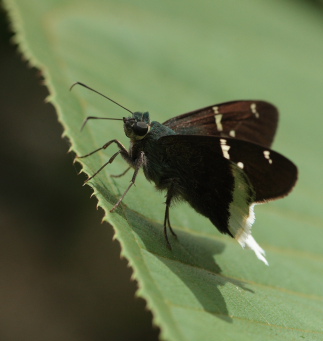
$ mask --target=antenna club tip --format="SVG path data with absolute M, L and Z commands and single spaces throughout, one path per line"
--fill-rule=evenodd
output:
M 70 86 L 69 90 L 72 90 L 74 86 L 79 85 L 85 87 L 89 89 L 92 89 L 85 84 L 81 82 L 78 81 L 74 83 Z
M 75 82 L 75 83 L 71 85 L 70 90 L 72 90 L 72 89 L 75 85 L 79 85 L 84 87 L 94 92 L 107 99 L 124 109 L 132 114 L 133 114 L 133 112 L 120 104 L 109 97 L 96 90 L 81 82 Z
M 76 82 L 72 84 L 69 89 L 71 91 L 75 85 L 79 84 L 79 82 Z

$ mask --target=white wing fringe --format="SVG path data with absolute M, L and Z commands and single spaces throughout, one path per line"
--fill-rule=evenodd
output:
M 242 247 L 244 248 L 248 248 L 254 251 L 258 259 L 262 261 L 268 266 L 269 264 L 265 257 L 265 251 L 263 250 L 252 236 L 250 233 L 244 240 L 240 240 L 243 238 L 241 238 L 237 240 Z

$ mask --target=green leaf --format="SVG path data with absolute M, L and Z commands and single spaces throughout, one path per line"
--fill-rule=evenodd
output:
M 49 100 L 55 107 L 73 151 L 78 155 L 89 153 L 114 137 L 128 144 L 119 121 L 92 121 L 80 132 L 82 121 L 89 115 L 121 118 L 126 114 L 122 109 L 83 88 L 76 88 L 69 92 L 70 84 L 81 81 L 105 93 L 131 110 L 149 110 L 153 119 L 161 122 L 175 115 L 217 102 L 246 98 L 265 99 L 274 103 L 281 109 L 281 121 L 275 147 L 299 166 L 300 179 L 294 191 L 288 198 L 256 208 L 257 219 L 253 235 L 266 251 L 270 268 L 259 262 L 251 251 L 245 251 L 233 240 L 218 233 L 209 221 L 195 213 L 187 204 L 179 204 L 171 212 L 172 221 L 178 235 L 178 240 L 171 239 L 173 251 L 166 249 L 163 233 L 164 198 L 141 174 L 121 206 L 112 215 L 109 211 L 129 184 L 130 173 L 121 178 L 111 178 L 110 174 L 119 174 L 127 167 L 121 158 L 108 166 L 90 182 L 101 206 L 106 213 L 104 219 L 112 224 L 122 248 L 122 255 L 128 259 L 139 287 L 138 295 L 145 298 L 154 316 L 154 324 L 161 327 L 161 339 L 178 341 L 201 340 L 317 340 L 323 338 L 323 280 L 322 139 L 323 40 L 322 12 L 308 2 L 276 1 L 187 1 L 183 3 L 171 1 L 67 1 L 5 0 L 4 4 L 8 10 L 20 49 L 30 63 L 41 70 L 51 94 Z M 95 154 L 81 161 L 86 173 L 92 175 L 118 149 L 111 147 L 106 151 Z

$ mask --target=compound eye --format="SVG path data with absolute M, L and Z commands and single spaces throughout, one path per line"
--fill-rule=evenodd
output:
M 133 132 L 138 136 L 145 136 L 148 132 L 148 128 L 149 128 L 147 124 L 148 123 L 142 122 L 138 122 L 134 125 L 133 130 Z

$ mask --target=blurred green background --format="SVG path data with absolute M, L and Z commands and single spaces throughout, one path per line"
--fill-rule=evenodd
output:
M 1 114 L 0 131 L 0 326 L 0 341 L 33 340 L 69 340 L 158 340 L 158 329 L 151 326 L 151 314 L 146 310 L 144 301 L 135 297 L 136 283 L 130 280 L 131 272 L 125 260 L 120 260 L 120 250 L 118 242 L 112 241 L 113 231 L 106 223 L 100 224 L 104 213 L 96 208 L 96 199 L 90 199 L 91 191 L 87 186 L 83 187 L 84 175 L 77 176 L 77 170 L 72 164 L 72 155 L 68 154 L 68 143 L 61 138 L 62 130 L 52 106 L 44 103 L 47 93 L 38 71 L 30 67 L 10 42 L 11 37 L 5 12 L 0 10 L 0 110 Z

